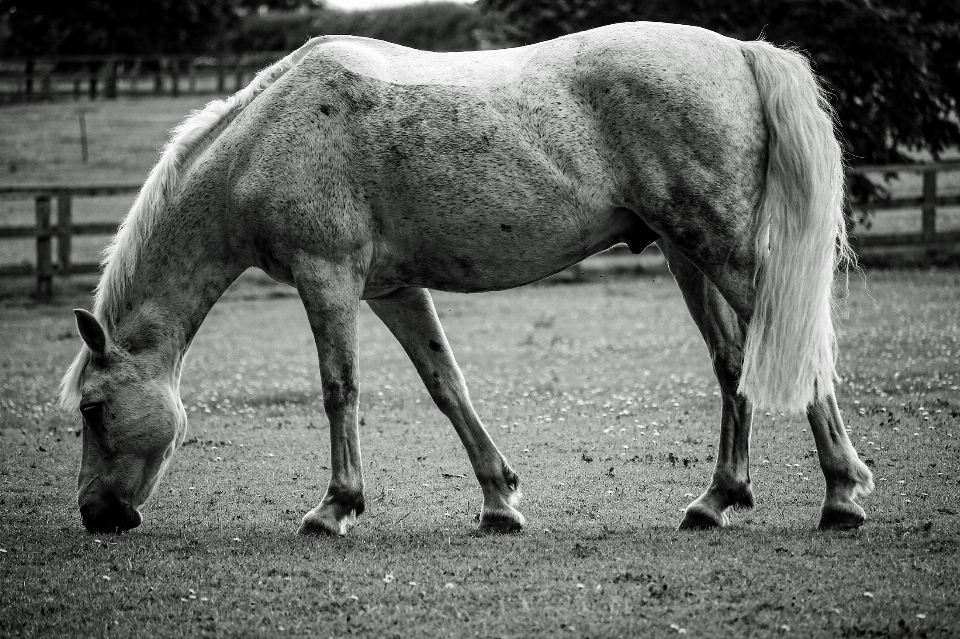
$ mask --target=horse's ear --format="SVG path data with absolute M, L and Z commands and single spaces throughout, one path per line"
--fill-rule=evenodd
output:
M 105 352 L 106 346 L 106 338 L 104 330 L 98 321 L 92 314 L 85 310 L 81 309 L 75 309 L 74 312 L 76 316 L 79 332 L 83 340 L 93 353 L 98 356 L 102 356 Z

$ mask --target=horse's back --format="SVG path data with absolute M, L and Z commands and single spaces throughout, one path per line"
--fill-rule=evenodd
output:
M 668 210 L 710 202 L 742 207 L 742 200 L 757 198 L 759 179 L 738 177 L 743 188 L 731 188 L 731 179 L 746 172 L 756 175 L 765 142 L 754 84 L 736 42 L 702 29 L 653 23 L 633 23 L 607 27 L 517 49 L 460 53 L 429 53 L 368 39 L 340 36 L 322 39 L 302 61 L 255 102 L 233 132 L 250 146 L 251 168 L 245 188 L 262 212 L 264 199 L 306 207 L 296 212 L 301 238 L 334 238 L 323 249 L 345 251 L 373 243 L 373 280 L 379 267 L 385 285 L 408 284 L 469 290 L 515 285 L 544 276 L 624 239 L 633 222 L 622 214 L 629 209 L 655 227 Z M 337 211 L 336 220 L 317 211 Z

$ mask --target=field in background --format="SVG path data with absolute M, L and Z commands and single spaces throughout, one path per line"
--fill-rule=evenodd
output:
M 210 98 L 192 96 L 177 98 L 123 98 L 113 101 L 84 101 L 0 106 L 0 136 L 5 142 L 0 148 L 0 185 L 40 184 L 99 184 L 119 182 L 141 183 L 158 158 L 158 152 L 169 137 L 169 131 L 192 110 L 203 106 Z M 103 221 L 120 221 L 129 208 L 134 196 L 104 198 L 74 198 L 74 222 Z M 920 232 L 920 215 L 918 210 L 880 211 L 871 217 L 868 226 L 857 226 L 856 235 Z M 0 198 L 0 225 L 34 224 L 33 200 L 15 200 Z M 0 265 L 35 261 L 35 242 L 29 239 L 1 243 Z M 86 236 L 74 238 L 74 263 L 96 262 L 108 238 Z M 905 174 L 889 184 L 894 197 L 920 196 L 921 176 Z M 938 230 L 960 229 L 960 207 L 938 208 Z M 941 175 L 940 194 L 960 194 L 960 171 Z M 82 163 L 79 114 L 82 109 L 85 113 L 89 142 L 89 163 Z
M 0 634 L 22 636 L 371 636 L 594 637 L 955 636 L 960 618 L 960 370 L 960 276 L 956 271 L 878 272 L 852 282 L 840 331 L 840 406 L 859 452 L 875 473 L 878 492 L 864 500 L 869 522 L 857 533 L 815 532 L 823 485 L 807 424 L 796 418 L 757 414 L 751 467 L 758 509 L 735 515 L 729 530 L 677 533 L 678 511 L 708 484 L 717 444 L 719 411 L 716 386 L 704 347 L 669 276 L 473 295 L 436 294 L 436 303 L 479 413 L 522 479 L 528 528 L 517 536 L 472 536 L 482 496 L 454 431 L 431 402 L 400 346 L 365 307 L 361 325 L 361 425 L 368 508 L 358 527 L 344 539 L 307 539 L 294 536 L 300 517 L 321 498 L 329 474 L 328 427 L 322 412 L 315 352 L 301 305 L 288 289 L 243 280 L 214 308 L 193 344 L 181 392 L 190 417 L 188 439 L 148 507 L 142 528 L 120 536 L 89 536 L 81 528 L 74 498 L 79 421 L 51 404 L 60 375 L 79 347 L 70 309 L 86 300 L 64 298 L 57 304 L 0 307 L 0 558 Z

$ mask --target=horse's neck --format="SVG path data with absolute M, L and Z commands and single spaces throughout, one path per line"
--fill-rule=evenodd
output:
M 178 367 L 187 348 L 210 309 L 223 293 L 245 268 L 231 254 L 228 237 L 224 237 L 224 225 L 217 220 L 215 212 L 207 209 L 192 211 L 190 205 L 185 205 L 160 217 L 150 231 L 148 240 L 141 245 L 127 286 L 123 290 L 117 308 L 121 309 L 115 329 L 117 339 L 129 347 L 141 346 L 157 350 L 170 357 L 171 366 Z

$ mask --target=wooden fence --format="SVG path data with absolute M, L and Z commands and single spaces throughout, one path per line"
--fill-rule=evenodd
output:
M 138 183 L 91 186 L 10 186 L 0 188 L 0 197 L 11 199 L 34 198 L 35 224 L 26 226 L 0 226 L 0 239 L 36 237 L 36 260 L 34 265 L 0 265 L 0 277 L 11 276 L 36 276 L 36 297 L 46 301 L 53 298 L 53 280 L 55 275 L 66 277 L 75 274 L 96 273 L 99 269 L 99 263 L 74 263 L 71 257 L 73 236 L 82 235 L 112 236 L 119 226 L 113 222 L 73 224 L 73 198 L 77 196 L 91 197 L 136 194 L 142 186 Z M 57 203 L 56 223 L 52 224 L 52 203 L 55 199 Z M 56 262 L 53 257 L 53 240 L 57 243 Z
M 71 258 L 71 237 L 78 235 L 113 235 L 117 229 L 117 223 L 93 223 L 73 224 L 72 203 L 74 197 L 91 197 L 136 194 L 141 185 L 137 183 L 94 186 L 16 186 L 0 187 L 0 198 L 33 198 L 35 211 L 35 224 L 28 226 L 0 226 L 0 239 L 36 237 L 36 261 L 34 265 L 0 265 L 0 276 L 36 276 L 36 297 L 47 300 L 52 299 L 54 276 L 68 277 L 73 274 L 97 273 L 99 269 L 98 263 L 74 263 Z M 956 161 L 911 165 L 862 166 L 848 171 L 857 174 L 920 173 L 924 176 L 922 196 L 918 198 L 899 198 L 873 202 L 868 205 L 853 204 L 854 208 L 875 210 L 906 209 L 920 209 L 922 232 L 885 235 L 869 234 L 852 237 L 852 244 L 858 253 L 872 249 L 907 247 L 921 252 L 921 262 L 930 260 L 939 252 L 960 252 L 960 230 L 937 231 L 937 207 L 960 206 L 960 195 L 938 196 L 938 174 L 946 172 L 960 172 L 960 159 Z M 52 219 L 52 201 L 57 203 L 55 225 Z M 55 261 L 53 247 L 54 239 L 56 243 Z
M 280 52 L 253 52 L 244 54 L 211 56 L 44 56 L 0 59 L 0 101 L 9 102 L 47 100 L 63 97 L 115 98 L 119 95 L 168 95 L 217 93 L 222 94 L 242 89 L 259 70 L 287 54 Z
M 938 195 L 938 174 L 950 172 L 960 172 L 960 159 L 942 162 L 918 164 L 882 165 L 865 165 L 848 169 L 848 173 L 860 175 L 902 173 L 918 173 L 922 175 L 922 196 L 915 198 L 894 198 L 853 205 L 855 209 L 878 211 L 898 209 L 919 209 L 921 213 L 921 233 L 871 234 L 855 235 L 851 239 L 851 244 L 858 253 L 871 248 L 892 247 L 912 247 L 925 252 L 929 258 L 939 251 L 956 249 L 960 244 L 960 230 L 937 231 L 937 207 L 960 206 L 960 194 Z

